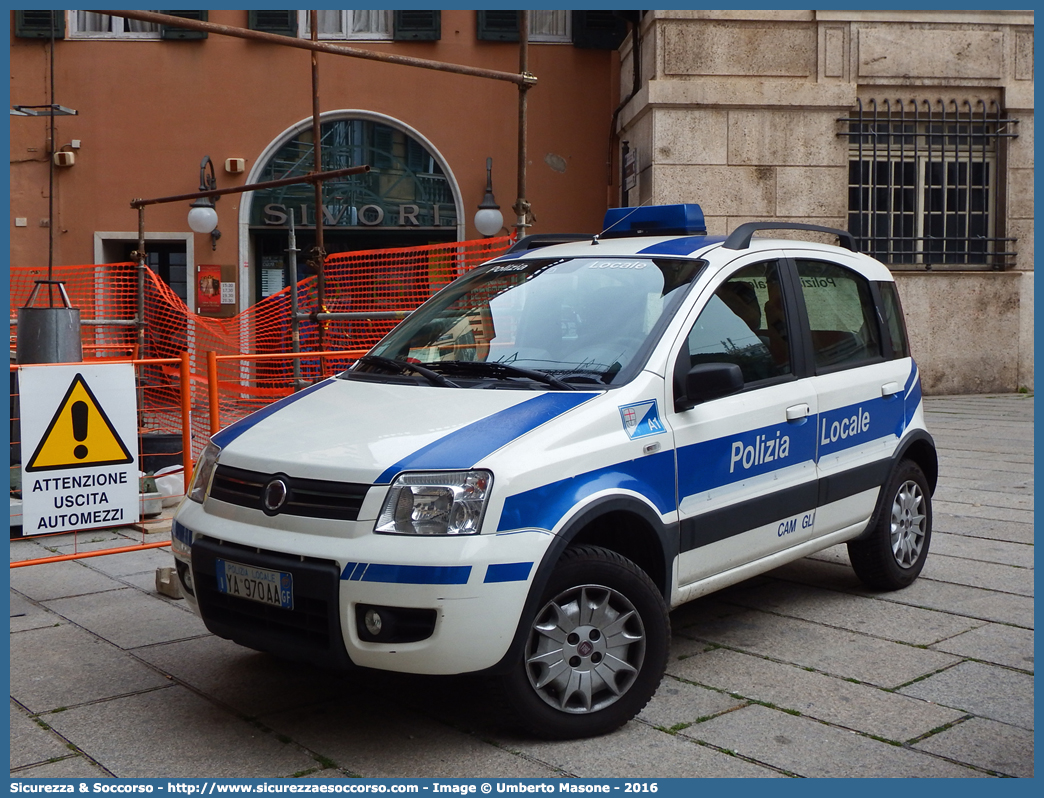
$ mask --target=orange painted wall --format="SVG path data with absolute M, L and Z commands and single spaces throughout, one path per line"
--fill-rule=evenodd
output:
M 55 170 L 55 265 L 93 262 L 94 231 L 137 232 L 137 214 L 129 206 L 131 199 L 196 192 L 200 160 L 208 154 L 217 165 L 218 188 L 242 184 L 261 152 L 288 127 L 312 116 L 310 52 L 212 34 L 203 41 L 58 41 L 55 50 L 55 102 L 78 110 L 78 116 L 56 118 L 56 145 L 82 140 L 75 167 Z M 448 161 L 463 191 L 468 238 L 477 237 L 471 221 L 484 193 L 486 156 L 494 158 L 494 192 L 509 225 L 516 193 L 517 90 L 514 84 L 329 55 L 320 54 L 320 110 L 363 109 L 393 116 L 422 132 Z M 617 53 L 557 44 L 531 44 L 529 69 L 540 81 L 529 93 L 528 195 L 538 222 L 532 232 L 598 231 L 608 198 L 617 196 L 618 187 L 609 185 L 608 155 L 611 118 L 617 99 Z M 11 116 L 11 263 L 17 266 L 46 265 L 48 198 L 48 119 Z M 474 11 L 443 11 L 441 41 L 400 43 L 347 43 L 355 46 L 517 73 L 518 45 L 477 41 Z M 48 103 L 49 48 L 46 40 L 11 38 L 11 104 L 35 105 Z M 239 195 L 230 195 L 218 204 L 223 235 L 214 254 L 208 236 L 196 236 L 195 262 L 237 262 L 239 247 L 235 216 Z M 150 206 L 146 213 L 148 231 L 187 232 L 187 204 Z M 210 11 L 210 22 L 246 28 L 246 11 Z M 221 166 L 227 157 L 246 158 L 247 173 L 227 175 Z M 15 217 L 27 218 L 27 227 L 15 227 Z

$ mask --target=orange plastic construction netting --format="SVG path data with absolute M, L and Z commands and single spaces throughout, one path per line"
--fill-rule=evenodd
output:
M 285 288 L 231 318 L 207 318 L 190 312 L 183 301 L 151 269 L 145 272 L 143 333 L 133 323 L 138 303 L 138 270 L 135 262 L 53 267 L 51 279 L 62 282 L 73 307 L 80 310 L 83 359 L 175 358 L 187 350 L 192 357 L 194 451 L 199 452 L 208 436 L 207 352 L 221 356 L 286 354 L 291 352 L 291 287 Z M 318 307 L 317 277 L 309 275 L 298 283 L 298 313 L 326 312 L 379 313 L 412 311 L 440 288 L 481 263 L 504 253 L 511 243 L 509 236 L 482 240 L 328 255 L 325 262 L 324 307 Z M 218 388 L 221 427 L 294 390 L 294 372 L 291 358 L 251 360 L 224 357 L 219 361 Z M 302 320 L 299 326 L 300 352 L 359 352 L 369 349 L 395 325 L 396 319 L 355 319 L 326 321 Z M 143 425 L 161 431 L 181 430 L 180 416 L 175 411 L 180 391 L 178 365 L 146 365 L 139 369 L 139 396 L 145 410 Z M 47 269 L 11 267 L 11 350 L 16 351 L 16 310 L 25 305 L 37 281 L 48 279 Z M 357 355 L 318 357 L 300 359 L 300 378 L 311 382 L 344 369 Z M 56 288 L 43 285 L 34 302 L 35 307 L 62 304 Z

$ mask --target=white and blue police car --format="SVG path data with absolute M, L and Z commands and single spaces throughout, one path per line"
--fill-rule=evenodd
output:
M 727 237 L 707 237 L 699 205 L 611 209 L 600 236 L 530 236 L 434 295 L 349 369 L 220 430 L 207 445 L 173 526 L 173 549 L 184 594 L 213 633 L 249 647 L 319 664 L 425 674 L 482 673 L 493 677 L 523 726 L 547 738 L 606 734 L 636 715 L 652 696 L 664 673 L 670 641 L 669 609 L 826 547 L 846 542 L 856 574 L 872 588 L 900 589 L 917 578 L 929 550 L 937 460 L 933 439 L 925 429 L 920 385 L 892 275 L 881 263 L 857 252 L 850 233 L 812 225 L 756 222 L 741 225 Z M 783 228 L 831 233 L 840 246 L 754 237 L 756 230 Z

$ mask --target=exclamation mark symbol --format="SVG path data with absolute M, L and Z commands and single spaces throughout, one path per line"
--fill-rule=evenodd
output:
M 71 408 L 73 435 L 76 441 L 82 441 L 86 440 L 88 427 L 88 406 L 86 402 L 82 401 L 77 401 L 72 404 Z M 88 455 L 88 448 L 81 443 L 74 448 L 73 455 L 79 460 L 83 460 Z

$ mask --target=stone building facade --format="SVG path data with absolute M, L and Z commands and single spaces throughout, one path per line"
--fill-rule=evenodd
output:
M 645 12 L 635 36 L 621 46 L 619 137 L 634 159 L 632 177 L 623 181 L 621 203 L 698 202 L 704 207 L 710 234 L 721 234 L 747 220 L 803 221 L 850 229 L 860 237 L 862 246 L 890 265 L 897 277 L 925 390 L 934 394 L 1010 391 L 1033 387 L 1033 158 L 1034 124 L 1033 13 L 1019 11 L 670 11 Z

